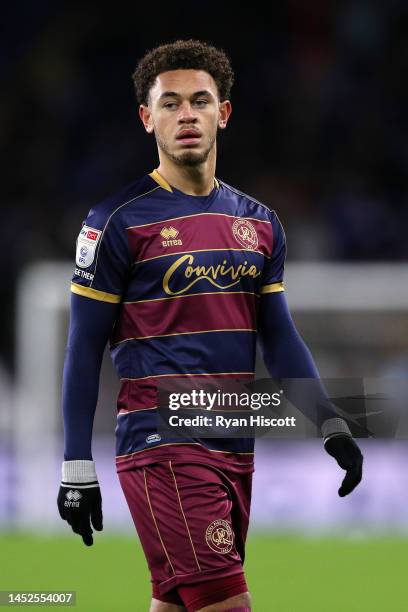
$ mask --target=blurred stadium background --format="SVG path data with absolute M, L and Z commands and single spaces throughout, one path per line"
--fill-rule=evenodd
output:
M 104 362 L 93 449 L 104 496 L 105 530 L 87 550 L 57 517 L 56 502 L 62 450 L 59 390 L 68 317 L 69 287 L 76 238 L 83 218 L 94 203 L 156 166 L 155 143 L 145 135 L 137 114 L 130 75 L 146 49 L 177 38 L 201 38 L 224 48 L 230 54 L 236 74 L 230 127 L 220 135 L 217 176 L 275 208 L 284 224 L 288 242 L 287 289 L 295 320 L 315 357 L 323 377 L 405 378 L 408 364 L 407 177 L 408 155 L 407 88 L 405 76 L 408 65 L 408 5 L 401 0 L 299 3 L 293 0 L 275 6 L 273 20 L 258 12 L 212 2 L 177 6 L 157 4 L 154 9 L 118 9 L 45 1 L 10 5 L 2 29 L 0 120 L 3 154 L 1 246 L 0 399 L 0 589 L 76 589 L 79 610 L 146 610 L 149 593 L 147 571 L 114 469 L 115 379 L 108 358 Z M 342 473 L 322 450 L 320 441 L 259 441 L 258 445 L 247 569 L 256 611 L 326 611 L 407 610 L 404 565 L 408 543 L 407 481 L 408 451 L 406 440 L 361 440 L 366 459 L 364 483 L 348 498 L 339 499 L 336 493 Z

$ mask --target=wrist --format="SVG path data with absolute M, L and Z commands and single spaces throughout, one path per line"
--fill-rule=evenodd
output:
M 331 438 L 337 436 L 345 436 L 352 437 L 351 432 L 345 420 L 339 417 L 329 418 L 330 419 L 325 420 L 321 426 L 321 430 L 324 442 L 325 443 Z
M 98 482 L 95 466 L 95 462 L 91 460 L 81 460 L 64 461 L 62 464 L 62 482 L 65 483 L 76 484 L 74 483 L 83 484 L 88 484 Z

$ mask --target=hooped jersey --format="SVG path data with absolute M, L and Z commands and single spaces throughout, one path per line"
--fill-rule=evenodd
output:
M 112 359 L 121 383 L 117 405 L 116 450 L 118 471 L 177 456 L 189 461 L 204 461 L 217 464 L 227 463 L 231 470 L 251 470 L 253 462 L 253 439 L 190 439 L 183 442 L 157 436 L 157 383 L 165 377 L 193 377 L 195 381 L 209 376 L 213 379 L 254 379 L 258 302 L 261 294 L 283 290 L 283 273 L 286 247 L 284 232 L 275 212 L 251 197 L 217 179 L 209 196 L 190 196 L 171 186 L 156 170 L 131 184 L 117 194 L 92 208 L 80 231 L 77 242 L 76 263 L 71 289 L 76 294 L 92 299 L 119 304 L 117 317 L 109 342 Z

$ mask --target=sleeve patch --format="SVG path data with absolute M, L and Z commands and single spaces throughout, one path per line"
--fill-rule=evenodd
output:
M 95 255 L 96 246 L 103 231 L 84 225 L 81 230 L 77 239 L 76 258 L 76 263 L 79 268 L 88 268 L 93 263 Z

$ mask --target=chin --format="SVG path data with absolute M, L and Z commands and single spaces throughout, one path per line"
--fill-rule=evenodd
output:
M 182 156 L 179 161 L 180 165 L 191 166 L 195 166 L 200 164 L 204 162 L 205 160 L 202 156 L 192 155 L 188 155 L 188 154 Z
M 203 153 L 199 153 L 194 151 L 187 151 L 183 153 L 173 156 L 174 161 L 180 165 L 189 166 L 195 166 L 203 163 L 207 160 L 208 156 L 208 152 Z

